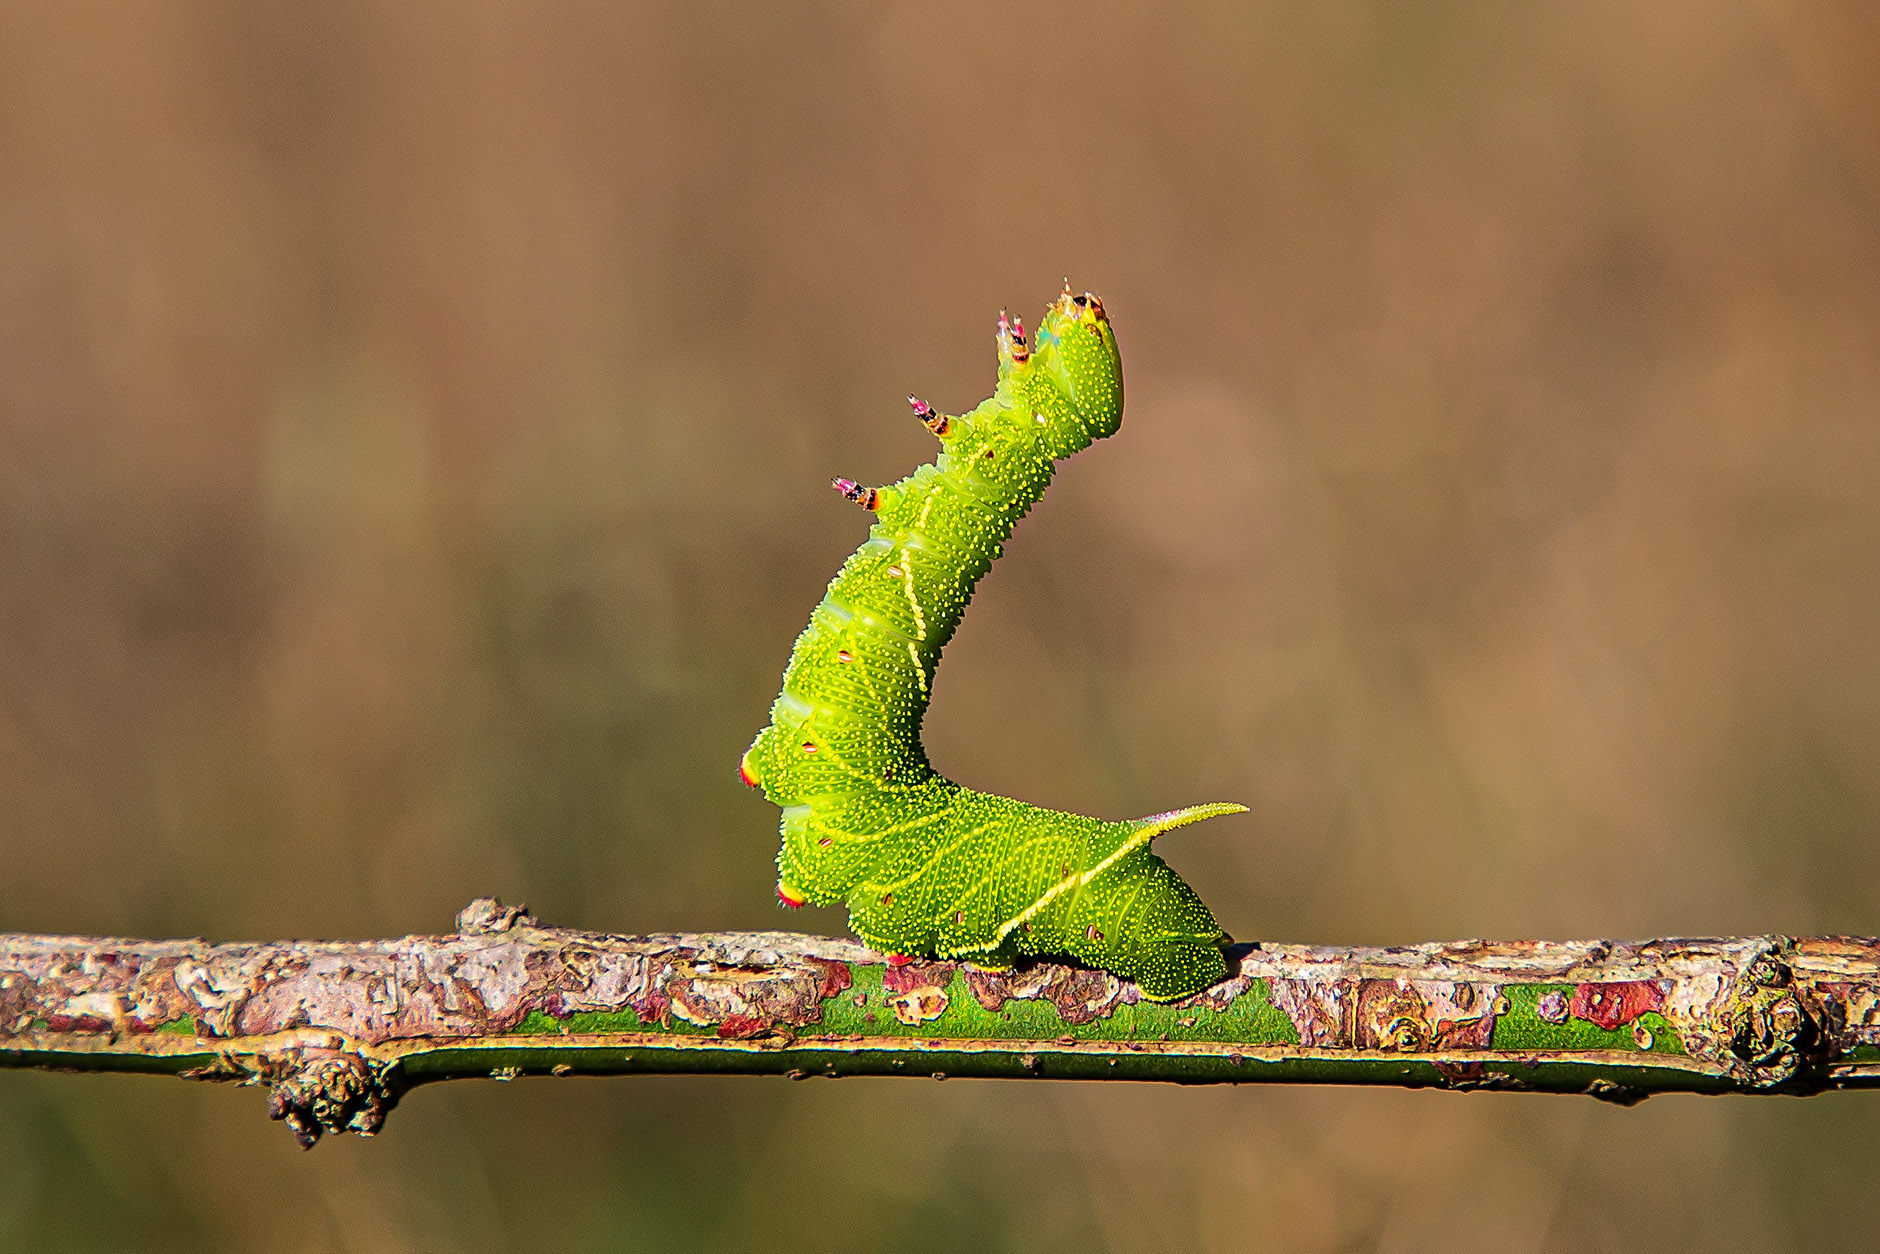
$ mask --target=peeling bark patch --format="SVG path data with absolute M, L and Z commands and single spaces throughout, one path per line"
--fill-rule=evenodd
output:
M 1498 1003 L 1502 1004 L 1500 986 L 1493 984 L 1426 982 L 1426 996 L 1434 1023 L 1434 1039 L 1438 1048 L 1449 1050 L 1487 1050 L 1491 1046 Z
M 674 1017 L 698 1026 L 720 1025 L 732 1021 L 761 1025 L 761 1029 L 745 1029 L 758 1036 L 777 1028 L 796 1028 L 821 1021 L 826 989 L 840 990 L 841 977 L 824 965 L 774 966 L 726 966 L 694 960 L 688 974 L 682 961 L 664 985 Z
M 1347 1005 L 1354 987 L 1352 983 L 1338 980 L 1275 979 L 1271 980 L 1271 999 L 1292 1021 L 1301 1045 L 1310 1048 L 1324 1048 L 1338 1045 L 1345 1038 L 1344 1025 Z
M 744 1014 L 732 1013 L 716 1026 L 716 1035 L 722 1039 L 743 1040 L 762 1038 L 774 1034 L 774 1025 L 764 1019 Z
M 1325 979 L 1272 980 L 1272 1001 L 1287 1014 L 1305 1047 L 1317 1048 L 1354 1048 L 1407 1053 L 1489 1049 L 1503 1000 L 1499 983 L 1395 978 L 1344 978 L 1330 972 Z
M 1428 1020 L 1428 1007 L 1411 982 L 1403 980 L 1367 980 L 1360 982 L 1357 990 L 1355 1028 L 1349 1040 L 1359 1048 L 1406 1052 L 1420 1052 L 1432 1046 L 1434 1035 Z
M 964 973 L 968 990 L 982 1008 L 989 1013 L 995 1013 L 1001 1010 L 1007 1001 L 1013 999 L 1011 971 L 991 971 L 968 967 Z
M 889 993 L 904 994 L 925 986 L 943 990 L 951 980 L 958 964 L 951 962 L 926 962 L 912 960 L 901 964 L 890 964 L 884 968 L 882 982 L 884 987 Z
M 918 986 L 887 999 L 897 1022 L 905 1026 L 914 1026 L 937 1019 L 946 1011 L 949 1001 L 947 994 L 941 988 L 930 986 Z
M 1099 969 L 1042 964 L 1023 969 L 990 971 L 969 967 L 964 971 L 968 988 L 983 1009 L 995 1013 L 1009 1001 L 1034 1001 L 1052 1005 L 1063 1023 L 1077 1027 L 1111 1016 L 1119 1006 L 1136 1003 L 1135 986 Z
M 455 922 L 457 933 L 469 935 L 506 932 L 514 928 L 538 926 L 538 920 L 529 913 L 526 904 L 509 907 L 504 906 L 500 899 L 492 896 L 475 899 L 457 914 Z
M 672 1000 L 663 989 L 650 989 L 641 995 L 630 1000 L 628 1004 L 642 1023 L 668 1026 L 672 1016 Z
M 1489 1047 L 1495 1023 L 1492 1008 L 1500 994 L 1498 986 L 1456 982 L 1383 979 L 1362 981 L 1358 989 L 1351 1041 L 1356 1047 L 1401 1052 L 1484 1050 Z
M 1820 969 L 1838 968 L 1844 973 L 1871 969 L 1880 964 L 1880 937 L 1824 936 L 1794 940 L 1790 953 L 1798 963 Z
M 1827 998 L 1838 1001 L 1842 1006 L 1842 1044 L 1845 1049 L 1863 1046 L 1880 1046 L 1880 985 L 1867 985 L 1840 981 L 1819 983 L 1818 988 Z
M 807 960 L 809 965 L 823 974 L 817 996 L 818 1001 L 825 1001 L 853 986 L 853 975 L 849 964 L 839 961 L 812 959 Z
M 1604 1030 L 1611 1031 L 1631 1023 L 1646 1012 L 1663 1010 L 1665 1003 L 1665 988 L 1661 982 L 1653 980 L 1581 983 L 1575 988 L 1568 1008 L 1570 1016 L 1589 1022 Z

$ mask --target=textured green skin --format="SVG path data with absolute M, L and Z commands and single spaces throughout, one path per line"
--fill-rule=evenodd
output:
M 1099 301 L 1067 291 L 1046 315 L 1028 360 L 1001 335 L 998 385 L 993 396 L 950 424 L 939 459 L 881 492 L 869 538 L 839 571 L 795 645 L 770 722 L 744 757 L 742 774 L 783 810 L 778 892 L 787 904 L 847 904 L 855 933 L 878 950 L 971 959 L 1001 967 L 1020 955 L 1065 955 L 1134 980 L 1152 1000 L 1180 999 L 1224 978 L 1223 932 L 1194 891 L 1149 848 L 1151 839 L 1179 825 L 1245 808 L 1219 803 L 1126 822 L 1104 822 L 966 789 L 935 773 L 918 736 L 935 669 L 969 599 L 1016 523 L 1040 499 L 1058 461 L 1119 429 L 1123 398 L 1120 355 Z

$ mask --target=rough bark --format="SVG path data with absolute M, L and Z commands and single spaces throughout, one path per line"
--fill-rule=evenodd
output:
M 894 963 L 855 942 L 779 932 L 628 937 L 545 928 L 523 911 L 483 898 L 460 914 L 456 934 L 351 942 L 212 943 L 0 935 L 0 1066 L 153 1072 L 269 1086 L 271 1111 L 307 1146 L 329 1131 L 375 1132 L 401 1093 L 430 1080 L 478 1076 L 709 1072 L 818 1076 L 893 1075 L 1158 1080 L 1186 1083 L 1333 1082 L 1584 1093 L 1625 1104 L 1662 1091 L 1806 1094 L 1880 1084 L 1880 939 L 1840 937 L 1430 943 L 1398 949 L 1247 945 L 1230 952 L 1230 979 L 1180 1003 L 1159 1006 L 1107 972 L 1048 963 L 1002 972 L 951 962 Z

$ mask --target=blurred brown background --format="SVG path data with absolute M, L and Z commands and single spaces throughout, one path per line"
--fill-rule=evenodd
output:
M 769 927 L 776 812 L 736 784 L 734 761 L 763 721 L 791 640 L 864 523 L 824 482 L 893 479 L 933 453 L 902 395 L 964 408 L 990 390 L 996 310 L 1038 314 L 1066 275 L 1104 296 L 1123 341 L 1131 400 L 1121 436 L 1073 461 L 984 588 L 943 668 L 927 740 L 937 766 L 971 783 L 1113 818 L 1221 798 L 1254 810 L 1183 834 L 1166 850 L 1240 936 L 1364 943 L 1491 935 L 1880 931 L 1880 17 L 1862 3 L 1051 6 L 969 5 L 15 4 L 0 11 L 0 929 L 253 937 L 439 931 L 471 896 L 495 891 L 561 924 L 620 930 Z M 169 1251 L 720 1250 L 1334 1251 L 1870 1248 L 1876 1099 L 1592 1101 L 1390 1092 L 704 1079 L 456 1084 L 415 1093 L 380 1137 L 298 1152 L 252 1090 L 0 1073 L 0 1249 Z

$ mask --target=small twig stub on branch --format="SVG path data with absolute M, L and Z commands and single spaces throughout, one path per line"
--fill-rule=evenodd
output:
M 375 1132 L 401 1093 L 430 1080 L 476 1076 L 720 1072 L 815 1076 L 894 1075 L 1166 1080 L 1187 1083 L 1330 1082 L 1586 1093 L 1625 1103 L 1662 1091 L 1804 1093 L 1880 1085 L 1880 942 L 1870 938 L 1752 938 L 1607 942 L 1460 942 L 1393 948 L 1242 946 L 1231 951 L 1229 978 L 1183 1001 L 1158 1005 L 1109 972 L 1047 962 L 1000 972 L 948 961 L 897 964 L 855 942 L 783 933 L 619 936 L 544 928 L 524 911 L 483 898 L 460 915 L 457 934 L 356 942 L 211 943 L 0 935 L 0 1065 L 75 1070 L 137 1070 L 268 1086 L 271 1112 L 309 1146 L 325 1131 Z

